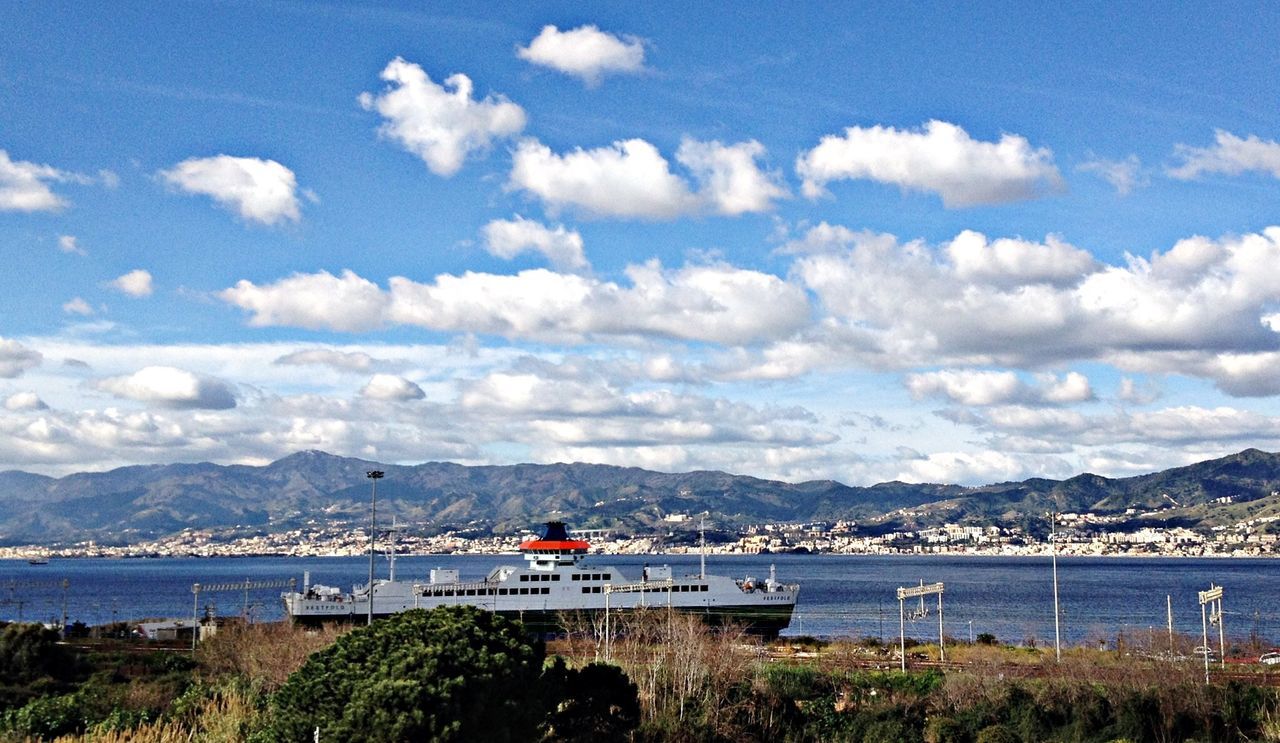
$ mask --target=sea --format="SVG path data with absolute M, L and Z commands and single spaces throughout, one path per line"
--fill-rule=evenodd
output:
M 801 585 L 796 612 L 784 635 L 832 638 L 898 638 L 901 607 L 908 637 L 938 636 L 937 596 L 925 599 L 928 615 L 920 617 L 920 599 L 896 600 L 897 588 L 942 581 L 942 625 L 947 636 L 966 640 L 986 632 L 1007 643 L 1054 643 L 1053 581 L 1050 557 L 784 555 L 707 555 L 706 573 L 763 579 L 774 565 L 779 581 Z M 65 609 L 67 619 L 92 625 L 152 618 L 190 618 L 195 610 L 268 622 L 284 618 L 279 587 L 244 590 L 244 583 L 274 583 L 294 578 L 300 586 L 306 572 L 312 582 L 348 589 L 367 580 L 367 557 L 223 557 L 219 558 L 56 558 L 38 567 L 21 560 L 0 560 L 0 619 L 59 623 Z M 1280 644 L 1280 561 L 1264 559 L 1135 558 L 1059 557 L 1058 566 L 1060 632 L 1064 644 L 1114 643 L 1118 637 L 1153 640 L 1166 637 L 1167 607 L 1171 604 L 1175 632 L 1200 637 L 1203 617 L 1197 592 L 1221 585 L 1224 628 L 1228 637 L 1270 646 Z M 497 565 L 522 563 L 520 556 L 403 555 L 395 560 L 398 580 L 424 580 L 432 568 L 456 568 L 464 580 L 481 578 Z M 699 556 L 592 555 L 588 562 L 615 566 L 637 580 L 644 565 L 671 565 L 677 575 L 698 574 Z M 375 565 L 379 577 L 387 577 L 389 562 L 381 555 Z M 199 605 L 192 587 L 200 582 Z

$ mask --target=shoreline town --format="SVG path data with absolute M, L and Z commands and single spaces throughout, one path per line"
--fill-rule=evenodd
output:
M 706 553 L 719 555 L 777 553 L 862 555 L 927 554 L 990 556 L 1048 556 L 1055 550 L 1061 556 L 1231 557 L 1267 557 L 1280 555 L 1280 535 L 1271 532 L 1277 517 L 1263 517 L 1205 529 L 1143 527 L 1127 531 L 1107 529 L 1106 518 L 1091 514 L 1059 513 L 1058 530 L 1052 544 L 1017 527 L 956 525 L 866 535 L 851 521 L 756 525 L 739 528 L 733 537 L 708 542 Z M 0 559 L 46 560 L 52 558 L 206 557 L 263 556 L 342 556 L 368 553 L 368 529 L 351 525 L 293 529 L 269 534 L 246 534 L 244 529 L 188 529 L 165 537 L 122 544 L 102 544 L 92 541 L 65 544 L 0 546 Z M 530 538 L 530 533 L 495 536 L 469 536 L 475 529 L 422 536 L 402 527 L 394 539 L 396 552 L 403 555 L 447 554 L 482 555 L 516 554 L 520 541 Z M 599 554 L 693 554 L 699 551 L 696 540 L 675 542 L 673 531 L 655 534 L 615 535 L 608 530 L 591 530 L 591 552 Z M 666 517 L 670 527 L 680 526 L 687 536 L 691 519 L 683 514 Z

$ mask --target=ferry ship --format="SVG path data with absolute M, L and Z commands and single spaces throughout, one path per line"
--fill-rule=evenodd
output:
M 596 567 L 584 561 L 590 544 L 570 537 L 563 522 L 548 522 L 544 537 L 520 544 L 525 564 L 498 566 L 480 581 L 460 581 L 457 569 L 432 569 L 426 582 L 397 581 L 392 560 L 390 579 L 376 579 L 347 593 L 336 588 L 310 583 L 310 575 L 305 573 L 302 591 L 282 594 L 287 615 L 295 622 L 313 624 L 331 621 L 361 622 L 368 618 L 371 599 L 375 619 L 411 609 L 463 604 L 472 605 L 521 621 L 531 632 L 546 634 L 561 631 L 560 620 L 566 614 L 632 610 L 644 607 L 666 608 L 698 614 L 712 625 L 733 624 L 752 634 L 773 638 L 788 626 L 799 594 L 799 585 L 778 583 L 773 566 L 765 580 L 705 575 L 705 560 L 697 575 L 675 576 L 669 565 L 645 567 L 639 580 L 629 579 L 613 567 Z

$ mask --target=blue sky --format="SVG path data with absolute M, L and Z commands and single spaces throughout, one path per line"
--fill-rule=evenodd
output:
M 810 4 L 795 10 L 743 4 L 488 4 L 426 9 L 414 3 L 35 3 L 0 7 L 0 251 L 0 466 L 54 474 L 138 463 L 203 460 L 260 463 L 308 447 L 391 462 L 592 461 L 670 470 L 709 468 L 793 480 L 985 482 L 1090 471 L 1119 477 L 1280 442 L 1280 281 L 1280 125 L 1280 13 L 1270 6 L 1076 4 L 1069 7 Z

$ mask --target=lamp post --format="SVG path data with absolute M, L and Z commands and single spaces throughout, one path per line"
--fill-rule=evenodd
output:
M 369 541 L 369 576 L 367 593 L 368 599 L 368 605 L 367 624 L 371 625 L 373 620 L 375 539 L 376 539 L 376 486 L 377 480 L 383 478 L 385 474 L 381 471 L 373 470 L 366 473 L 367 478 L 371 479 L 371 525 Z

